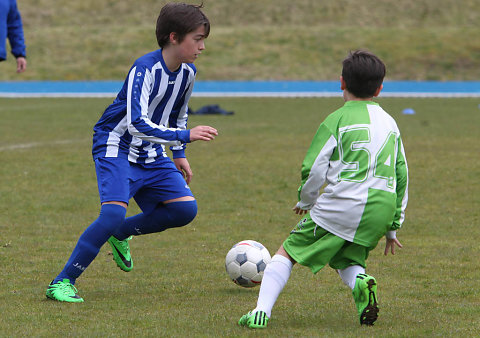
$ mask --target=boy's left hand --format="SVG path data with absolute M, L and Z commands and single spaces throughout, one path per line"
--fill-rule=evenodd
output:
M 176 167 L 182 174 L 187 184 L 189 184 L 190 183 L 193 176 L 193 174 L 188 161 L 186 158 L 174 158 L 173 161 Z
M 385 248 L 384 255 L 387 255 L 389 250 L 392 254 L 393 256 L 395 253 L 395 246 L 397 246 L 400 248 L 402 248 L 403 247 L 401 243 L 396 238 L 390 239 L 387 238 L 386 240 L 386 244 Z
M 191 129 L 190 130 L 190 142 L 193 142 L 198 140 L 209 141 L 213 140 L 217 135 L 218 137 L 218 132 L 215 128 L 208 126 L 204 126 L 200 125 L 202 126 L 197 126 Z

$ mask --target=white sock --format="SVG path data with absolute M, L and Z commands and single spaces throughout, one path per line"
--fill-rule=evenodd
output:
M 343 282 L 353 290 L 355 286 L 356 280 L 356 276 L 361 273 L 365 273 L 365 269 L 361 266 L 357 265 L 353 265 L 346 268 L 345 269 L 337 270 Z
M 272 258 L 271 262 L 266 267 L 262 281 L 257 302 L 257 307 L 251 312 L 264 311 L 270 319 L 272 309 L 280 293 L 289 279 L 293 264 L 289 259 L 281 255 L 276 254 Z

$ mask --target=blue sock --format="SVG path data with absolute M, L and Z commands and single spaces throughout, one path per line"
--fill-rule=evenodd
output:
M 113 236 L 119 240 L 123 240 L 132 235 L 140 235 L 160 232 L 169 228 L 180 227 L 190 223 L 195 217 L 197 213 L 197 204 L 195 200 L 189 201 L 180 201 L 160 205 L 151 212 L 147 214 L 143 213 L 127 218 L 123 224 L 119 227 L 118 227 Z
M 54 283 L 64 279 L 69 279 L 73 285 L 76 280 L 94 259 L 99 252 L 102 246 L 125 219 L 126 209 L 120 205 L 112 204 L 104 204 L 101 208 L 99 217 L 85 230 L 78 240 L 77 244 L 64 268 L 58 276 L 54 279 Z

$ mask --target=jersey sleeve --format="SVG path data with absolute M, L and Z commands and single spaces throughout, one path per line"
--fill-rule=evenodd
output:
M 297 206 L 305 210 L 309 210 L 312 208 L 320 194 L 320 188 L 325 184 L 330 159 L 337 145 L 337 140 L 334 134 L 328 126 L 326 122 L 323 122 L 320 126 L 315 135 L 309 148 L 302 164 L 301 175 L 301 184 L 298 190 L 298 197 L 299 201 Z
M 148 69 L 140 65 L 132 67 L 128 76 L 127 95 L 127 120 L 128 130 L 130 134 L 144 141 L 174 146 L 181 146 L 182 144 L 190 142 L 190 132 L 184 128 L 167 127 L 156 124 L 149 119 L 148 112 L 148 104 L 150 93 L 152 89 L 152 78 Z
M 169 126 L 175 128 L 179 130 L 186 130 L 187 126 L 188 116 L 188 103 L 192 93 L 193 89 L 194 81 L 194 77 L 185 92 L 182 98 L 181 107 L 179 113 L 177 117 L 173 118 L 169 121 Z M 181 143 L 183 144 L 171 146 L 170 149 L 172 153 L 173 158 L 185 158 L 185 153 L 186 143 Z
M 407 205 L 408 199 L 408 167 L 407 163 L 404 149 L 401 137 L 398 137 L 398 152 L 396 164 L 396 196 L 397 194 L 396 203 L 396 210 L 393 223 L 390 230 L 395 230 L 401 227 L 405 217 L 405 210 Z
M 8 13 L 7 20 L 7 26 L 8 38 L 11 46 L 11 50 L 12 54 L 16 57 L 26 57 L 26 50 L 24 38 L 23 29 L 20 13 L 19 12 L 15 1 L 13 0 L 11 9 Z

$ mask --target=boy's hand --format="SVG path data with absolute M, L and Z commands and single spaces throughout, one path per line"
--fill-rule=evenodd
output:
M 306 205 L 300 201 L 291 209 L 298 215 L 302 215 L 306 214 L 310 210 L 313 205 Z
M 209 126 L 197 126 L 191 129 L 190 130 L 190 142 L 192 142 L 198 140 L 208 141 L 212 140 L 218 135 L 218 131 L 214 128 Z
M 301 209 L 300 207 L 296 206 L 292 209 L 297 215 L 303 215 L 307 213 L 309 211 L 307 210 Z
M 182 174 L 187 184 L 189 184 L 193 176 L 192 170 L 191 169 L 189 163 L 186 158 L 175 158 L 173 160 L 176 167 Z
M 386 240 L 386 244 L 385 248 L 384 255 L 387 255 L 389 250 L 392 254 L 393 256 L 395 253 L 395 245 L 401 248 L 403 247 L 401 243 L 396 238 L 390 239 L 387 238 Z
M 17 59 L 16 57 L 17 69 L 17 73 L 21 73 L 25 71 L 26 70 L 27 62 L 25 58 L 26 57 L 18 57 Z
M 311 208 L 312 210 L 313 204 L 305 204 L 304 202 L 300 201 L 291 209 L 298 215 L 303 215 L 307 213 Z

